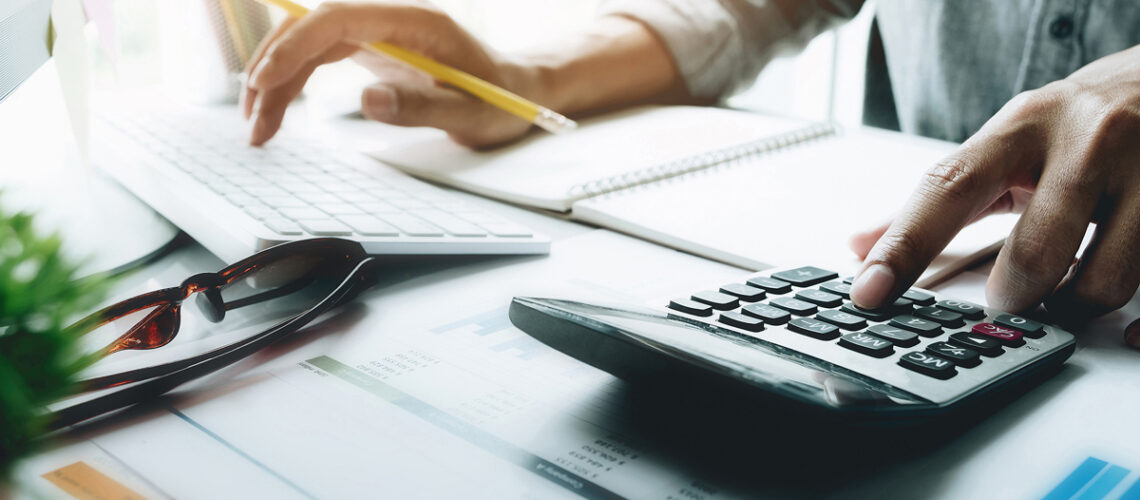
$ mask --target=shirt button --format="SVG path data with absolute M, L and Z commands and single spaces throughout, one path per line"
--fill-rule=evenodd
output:
M 1070 16 L 1062 15 L 1052 21 L 1049 27 L 1049 31 L 1052 36 L 1057 39 L 1063 39 L 1071 36 L 1074 30 L 1074 21 Z

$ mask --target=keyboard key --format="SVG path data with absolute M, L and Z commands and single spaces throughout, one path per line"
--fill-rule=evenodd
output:
M 894 349 L 891 342 L 863 332 L 853 332 L 842 335 L 839 341 L 839 345 L 855 351 L 875 357 L 885 357 L 894 353 Z
M 268 229 L 276 233 L 284 235 L 299 235 L 303 234 L 302 228 L 296 223 L 290 220 L 282 218 L 275 218 L 262 221 Z
M 719 318 L 719 322 L 731 326 L 752 332 L 758 332 L 764 330 L 763 322 L 761 319 L 734 311 L 730 311 L 721 314 Z
M 839 276 L 837 273 L 815 267 L 808 266 L 772 273 L 771 277 L 802 287 L 806 287 L 834 279 Z
M 347 236 L 352 234 L 351 228 L 337 220 L 327 219 L 321 220 L 302 220 L 298 222 L 306 231 L 314 235 L 321 236 Z
M 905 368 L 936 378 L 943 379 L 948 379 L 952 377 L 957 373 L 952 362 L 948 360 L 929 353 L 913 351 L 904 354 L 897 363 Z
M 248 193 L 259 198 L 275 196 L 289 196 L 289 193 L 279 187 L 268 185 L 247 185 L 242 188 Z
M 1000 314 L 994 320 L 995 324 L 1020 331 L 1027 337 L 1034 338 L 1039 338 L 1044 335 L 1043 325 L 1041 323 L 1022 317 L 1010 314 Z
M 769 324 L 776 325 L 782 324 L 788 322 L 791 317 L 790 313 L 786 311 L 767 304 L 752 304 L 744 307 L 742 311 L 745 314 L 756 317 Z
M 964 325 L 963 316 L 959 313 L 936 307 L 923 307 L 914 311 L 914 315 L 937 322 L 948 328 L 956 328 Z
M 479 226 L 494 236 L 503 237 L 528 237 L 533 236 L 532 232 L 524 226 L 509 222 L 498 222 L 494 223 L 478 223 Z
M 827 307 L 831 308 L 840 306 L 843 301 L 841 296 L 820 290 L 811 289 L 799 290 L 794 296 L 798 299 L 816 304 L 823 307 Z
M 257 220 L 263 221 L 267 219 L 274 219 L 282 217 L 276 210 L 265 206 L 249 206 L 242 208 L 246 213 Z
M 340 203 L 343 201 L 331 193 L 320 192 L 318 193 L 296 193 L 295 196 L 311 204 L 316 205 L 336 203 Z
M 866 327 L 867 324 L 864 318 L 845 312 L 833 310 L 822 310 L 816 316 L 816 318 L 833 324 L 845 330 L 858 330 Z
M 972 327 L 971 332 L 977 334 L 996 339 L 1006 346 L 1018 347 L 1024 344 L 1022 332 L 1017 330 L 1003 327 L 990 323 L 979 323 Z
M 720 288 L 721 292 L 736 296 L 741 300 L 749 302 L 753 302 L 761 300 L 766 297 L 766 292 L 762 289 L 743 284 L 734 284 L 726 285 Z
M 981 362 L 979 352 L 963 347 L 957 346 L 944 342 L 934 342 L 927 346 L 927 351 L 940 357 L 945 358 L 951 361 L 956 365 L 967 368 L 977 366 Z
M 357 233 L 366 236 L 379 236 L 392 237 L 400 235 L 400 231 L 396 228 L 372 216 L 366 215 L 342 215 L 337 218 L 352 228 Z
M 995 339 L 965 332 L 959 332 L 951 335 L 949 339 L 950 343 L 976 350 L 988 357 L 996 357 L 1004 352 L 1001 346 L 1001 342 Z
M 918 290 L 910 289 L 903 293 L 902 297 L 912 301 L 916 304 L 923 306 L 928 306 L 934 304 L 935 300 L 933 295 Z
M 323 212 L 313 207 L 284 207 L 279 210 L 281 214 L 290 219 L 298 221 L 301 220 L 325 220 L 329 219 L 329 216 Z
M 938 323 L 909 315 L 904 315 L 893 318 L 889 323 L 890 326 L 906 329 L 914 332 L 926 337 L 933 337 L 942 333 L 942 328 Z
M 962 301 L 954 300 L 943 300 L 937 302 L 936 306 L 959 313 L 969 319 L 975 320 L 983 318 L 985 315 L 984 309 L 978 305 Z
M 424 236 L 437 237 L 444 236 L 444 232 L 438 228 L 416 217 L 404 214 L 385 214 L 378 217 L 383 221 L 394 226 L 404 233 L 413 236 Z
M 736 297 L 723 293 L 712 291 L 703 291 L 692 295 L 691 299 L 697 302 L 706 304 L 718 310 L 730 310 L 739 307 L 739 302 Z
M 306 207 L 311 206 L 302 200 L 291 196 L 284 196 L 276 197 L 268 196 L 260 198 L 261 202 L 269 206 L 279 208 L 293 208 Z
M 712 307 L 704 304 L 687 299 L 679 298 L 670 301 L 668 308 L 688 314 L 705 317 L 712 315 L 713 311 Z
M 354 204 L 367 213 L 376 215 L 381 214 L 402 214 L 403 211 L 383 201 L 373 201 L 371 202 L 358 202 Z
M 801 318 L 792 319 L 788 324 L 788 329 L 792 331 L 810 336 L 822 340 L 831 340 L 839 336 L 839 328 L 829 323 L 809 318 Z
M 869 327 L 867 332 L 888 340 L 901 347 L 909 347 L 918 344 L 918 335 L 911 331 L 894 327 L 887 325 L 880 324 Z
M 439 210 L 424 210 L 422 211 L 416 211 L 415 215 L 420 217 L 432 224 L 441 228 L 449 234 L 460 237 L 483 237 L 488 234 L 481 228 L 475 225 L 465 221 L 455 216 Z
M 769 300 L 769 303 L 774 306 L 785 310 L 799 316 L 805 316 L 813 314 L 817 312 L 817 307 L 810 303 L 790 297 L 778 297 Z
M 885 309 L 867 310 L 859 308 L 852 303 L 846 302 L 840 309 L 841 311 L 864 317 L 872 321 L 886 321 L 891 318 L 892 315 L 890 311 Z
M 784 294 L 791 291 L 791 284 L 777 279 L 766 277 L 755 277 L 747 280 L 747 284 L 764 290 L 770 294 Z
M 845 299 L 850 299 L 849 295 L 851 287 L 850 283 L 846 283 L 835 281 L 836 282 L 831 282 L 820 285 L 820 289 L 824 291 L 838 295 Z
M 366 213 L 357 207 L 347 203 L 329 203 L 327 204 L 323 204 L 317 205 L 317 208 L 331 215 L 362 215 Z

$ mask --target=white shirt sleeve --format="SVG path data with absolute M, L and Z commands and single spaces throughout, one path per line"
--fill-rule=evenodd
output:
M 660 36 L 669 49 L 690 93 L 698 98 L 715 98 L 728 95 L 752 82 L 766 63 L 776 56 L 802 49 L 815 35 L 855 15 L 863 4 L 863 0 L 608 0 L 602 3 L 602 14 L 630 17 L 646 24 Z

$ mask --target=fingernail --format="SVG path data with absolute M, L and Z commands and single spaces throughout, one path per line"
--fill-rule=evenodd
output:
M 255 89 L 261 90 L 262 83 L 261 80 L 266 66 L 266 62 L 263 62 L 257 66 L 252 73 L 248 81 L 248 86 Z
M 367 89 L 365 97 L 367 97 L 363 107 L 363 111 L 366 117 L 378 121 L 388 121 L 393 119 L 397 116 L 398 110 L 398 99 L 395 90 L 389 87 L 383 86 L 375 86 Z
M 1140 349 L 1140 318 L 1130 324 L 1126 329 L 1125 334 L 1125 342 L 1131 347 L 1135 349 Z
M 883 264 L 874 264 L 858 275 L 852 284 L 850 295 L 853 302 L 858 306 L 865 309 L 872 309 L 880 307 L 887 299 L 894 286 L 895 276 L 892 270 Z
M 254 146 L 259 145 L 262 141 L 261 139 L 264 133 L 265 126 L 264 121 L 260 116 L 255 120 L 251 131 L 249 144 Z

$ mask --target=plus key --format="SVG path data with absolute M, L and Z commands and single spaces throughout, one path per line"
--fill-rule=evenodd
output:
M 1023 344 L 1023 333 L 1019 331 L 1003 327 L 990 323 L 980 323 L 973 326 L 970 332 L 992 338 L 997 340 L 1008 346 L 1019 346 Z

